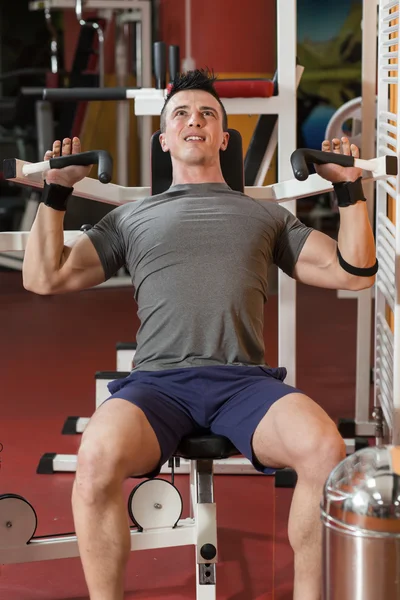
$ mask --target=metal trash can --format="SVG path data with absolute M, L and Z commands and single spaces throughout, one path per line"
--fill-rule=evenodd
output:
M 400 600 L 400 446 L 383 446 L 365 448 L 347 457 L 331 473 L 326 483 L 321 504 L 321 517 L 323 525 L 323 600 Z

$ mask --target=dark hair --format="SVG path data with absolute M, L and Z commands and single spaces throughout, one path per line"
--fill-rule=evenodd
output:
M 214 84 L 217 79 L 213 72 L 206 69 L 197 69 L 183 73 L 179 73 L 172 82 L 170 90 L 167 96 L 163 107 L 161 113 L 160 128 L 163 133 L 165 130 L 165 113 L 168 102 L 175 94 L 181 91 L 192 90 L 201 90 L 210 93 L 219 103 L 222 111 L 223 119 L 223 130 L 226 131 L 228 127 L 226 110 L 222 103 L 216 90 L 215 89 Z

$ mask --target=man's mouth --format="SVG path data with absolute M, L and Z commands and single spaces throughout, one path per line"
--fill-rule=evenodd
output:
M 186 142 L 204 142 L 205 140 L 206 139 L 200 136 L 196 136 L 190 135 L 192 136 L 187 136 L 185 139 Z

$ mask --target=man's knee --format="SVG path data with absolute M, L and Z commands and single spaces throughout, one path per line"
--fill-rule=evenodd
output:
M 308 436 L 300 442 L 298 448 L 295 468 L 299 475 L 315 478 L 321 478 L 325 480 L 334 467 L 346 457 L 346 448 L 345 443 L 333 421 L 327 418 L 327 421 L 319 426 L 310 429 Z
M 83 443 L 78 451 L 75 481 L 75 492 L 88 503 L 94 503 L 100 501 L 103 496 L 109 496 L 110 492 L 117 486 L 121 486 L 125 478 L 122 467 L 123 460 L 111 446 L 99 441 L 89 441 Z
M 103 498 L 107 498 L 116 490 L 121 488 L 123 481 L 131 476 L 142 476 L 155 470 L 160 460 L 161 452 L 157 438 L 142 410 L 128 403 L 124 400 L 115 399 L 100 407 L 91 420 L 82 437 L 81 445 L 78 454 L 74 492 L 87 502 L 99 502 Z

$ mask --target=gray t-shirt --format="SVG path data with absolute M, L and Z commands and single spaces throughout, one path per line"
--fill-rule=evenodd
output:
M 244 194 L 234 191 L 226 183 L 175 184 L 164 193 L 120 206 L 109 213 L 87 233 L 98 252 L 107 280 L 125 264 L 131 275 L 140 322 L 134 368 L 142 370 L 158 370 L 209 365 L 264 365 L 264 304 L 267 299 L 267 270 L 273 262 L 290 276 L 311 229 L 304 225 L 285 208 L 273 202 L 255 200 Z

